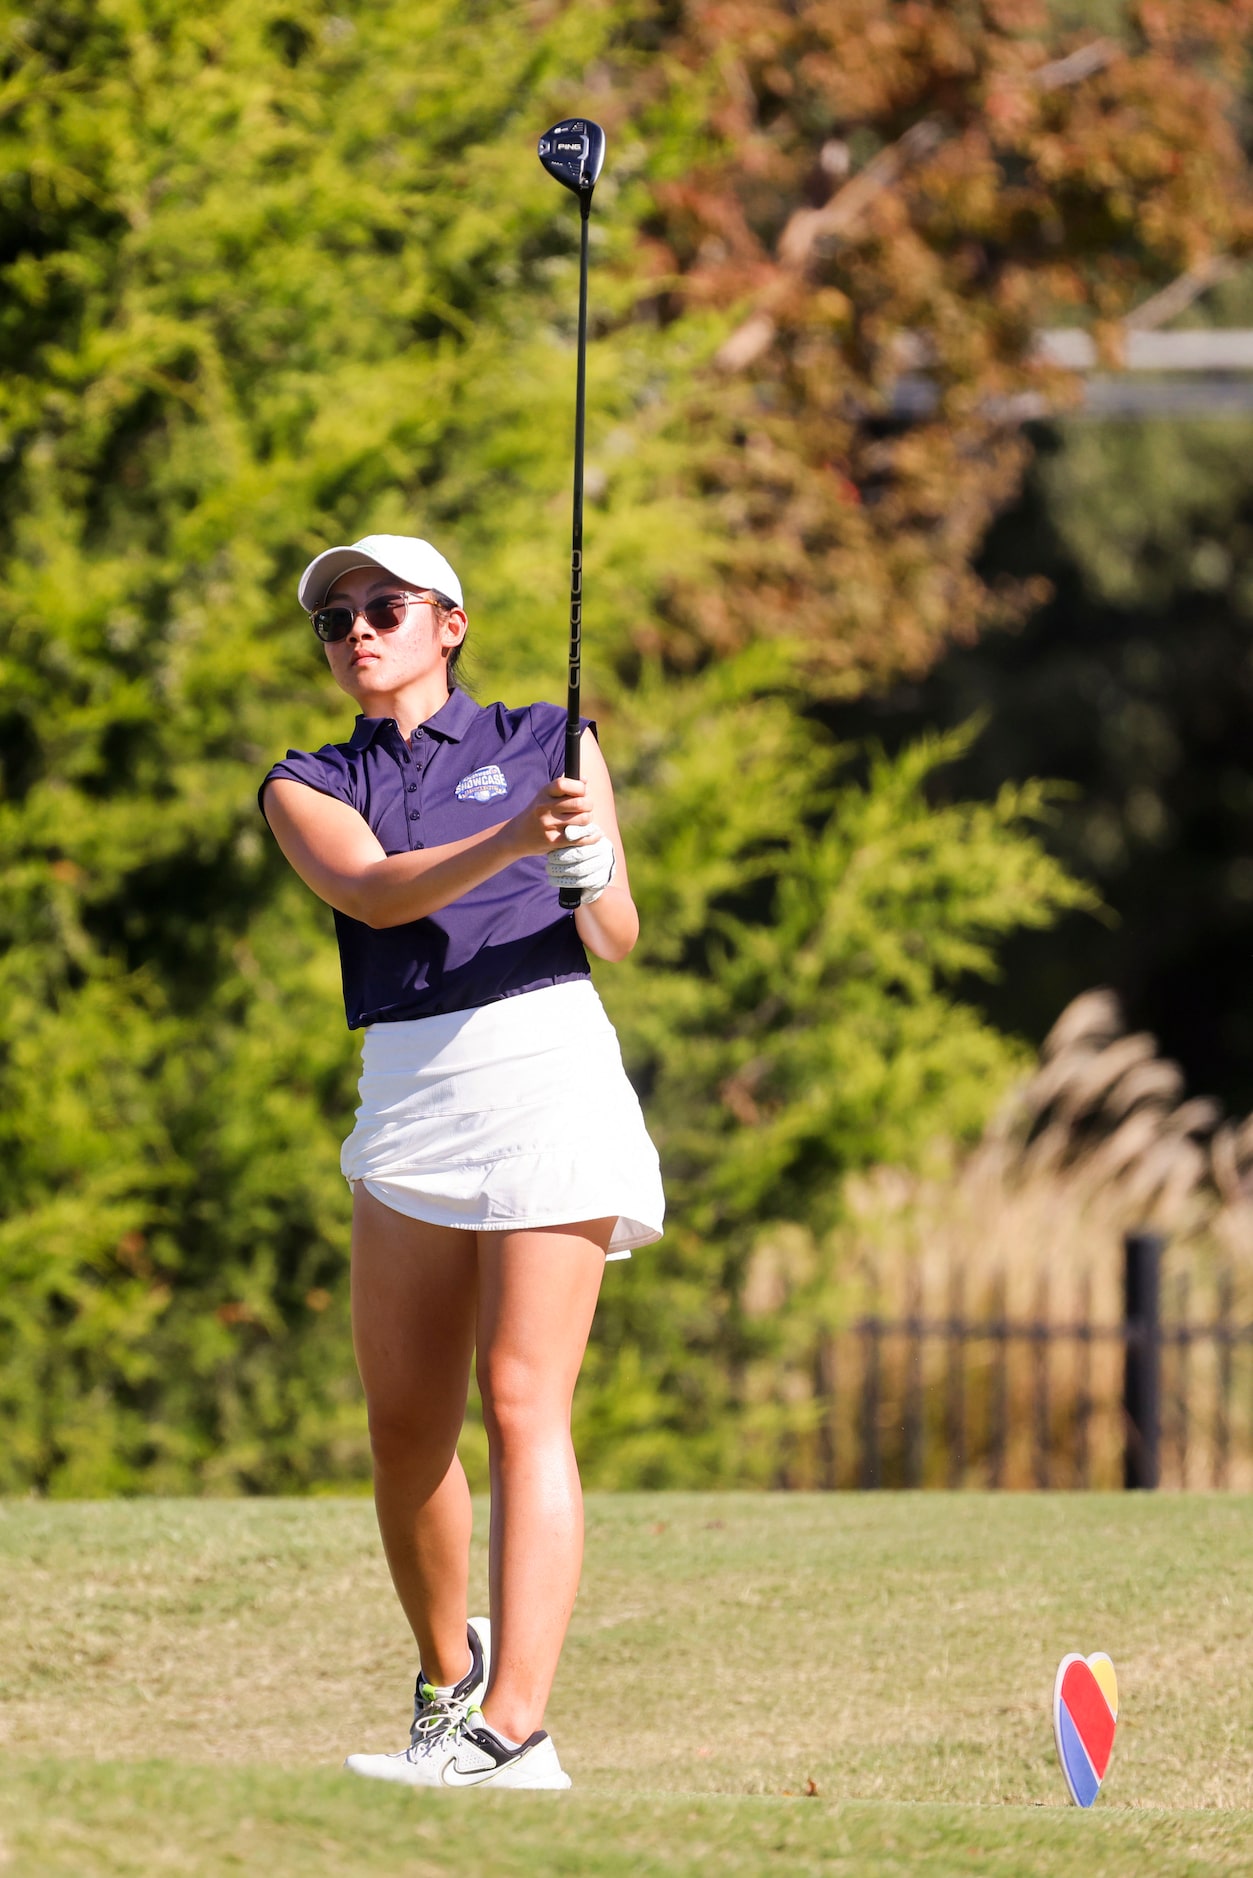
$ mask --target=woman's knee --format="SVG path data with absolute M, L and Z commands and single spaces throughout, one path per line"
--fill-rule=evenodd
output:
M 515 1444 L 533 1445 L 546 1437 L 569 1434 L 570 1404 L 563 1391 L 554 1391 L 552 1381 L 531 1364 L 496 1356 L 485 1362 L 480 1360 L 478 1374 L 485 1429 L 492 1447 L 499 1448 Z
M 429 1476 L 432 1488 L 443 1478 L 455 1455 L 460 1425 L 406 1405 L 368 1403 L 368 1424 L 371 1452 L 376 1469 Z

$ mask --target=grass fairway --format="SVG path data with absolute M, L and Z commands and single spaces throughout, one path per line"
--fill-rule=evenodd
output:
M 1232 1497 L 619 1495 L 591 1500 L 584 1585 L 548 1720 L 576 1788 L 570 1795 L 421 1795 L 355 1781 L 338 1770 L 345 1751 L 403 1743 L 414 1663 L 382 1566 L 366 1501 L 0 1504 L 0 1871 L 4 1878 L 95 1878 L 95 1874 L 466 1874 L 626 1873 L 1029 1874 L 1159 1878 L 1253 1869 L 1253 1501 Z M 1113 1764 L 1093 1814 L 1070 1809 L 1053 1758 L 1049 1707 L 1054 1667 L 1070 1649 L 1108 1648 L 1119 1668 L 1123 1706 Z

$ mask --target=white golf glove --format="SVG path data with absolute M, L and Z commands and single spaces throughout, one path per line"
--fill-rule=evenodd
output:
M 616 854 L 612 844 L 593 822 L 586 827 L 567 831 L 576 838 L 570 845 L 550 851 L 546 857 L 546 868 L 549 881 L 557 889 L 567 888 L 580 891 L 583 906 L 597 900 L 612 880 L 616 869 Z

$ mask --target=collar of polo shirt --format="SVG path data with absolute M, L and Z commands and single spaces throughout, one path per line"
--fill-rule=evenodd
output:
M 478 708 L 463 691 L 454 690 L 444 705 L 431 717 L 424 722 L 421 729 L 447 741 L 460 741 L 478 716 Z M 356 751 L 368 746 L 382 732 L 395 724 L 393 718 L 374 718 L 358 716 L 349 744 Z

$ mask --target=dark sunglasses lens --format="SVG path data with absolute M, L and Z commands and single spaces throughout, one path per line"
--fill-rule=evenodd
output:
M 374 631 L 387 631 L 395 629 L 403 623 L 408 607 L 408 601 L 404 595 L 387 595 L 372 599 L 362 608 L 362 613 Z
M 311 617 L 314 631 L 321 640 L 328 643 L 340 642 L 346 638 L 352 627 L 354 616 L 352 610 L 346 607 L 330 607 L 316 610 Z

